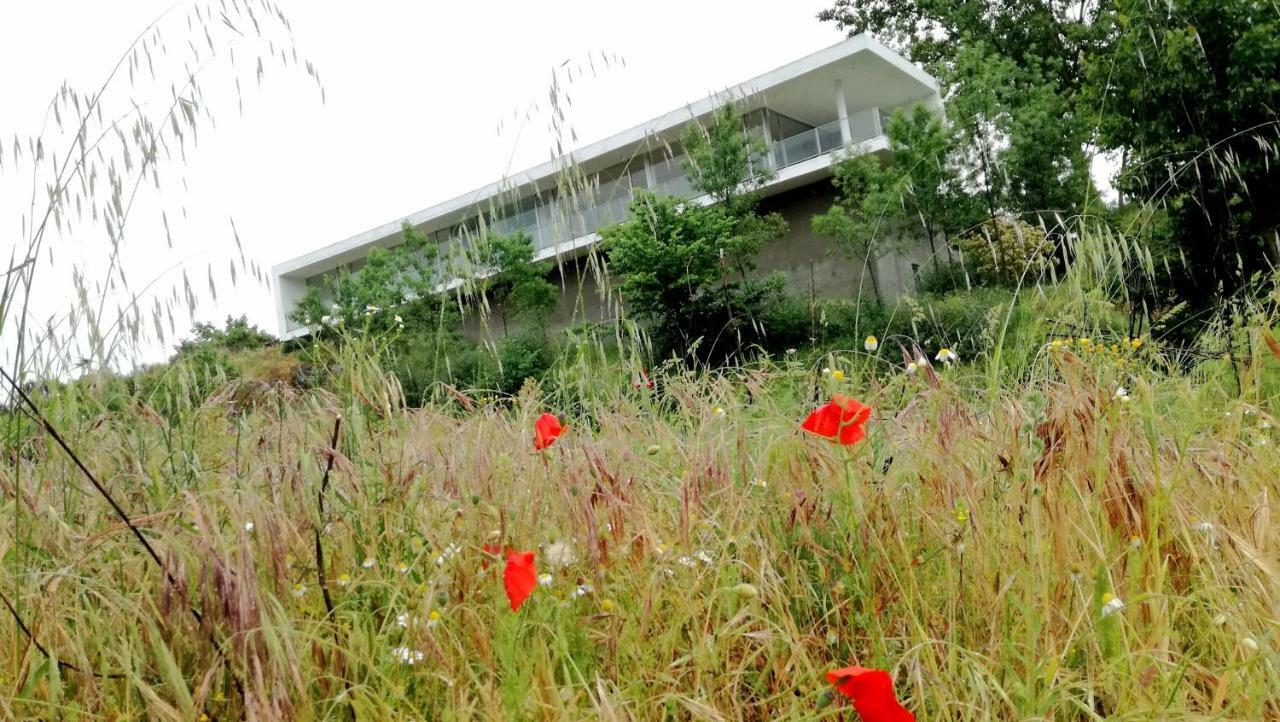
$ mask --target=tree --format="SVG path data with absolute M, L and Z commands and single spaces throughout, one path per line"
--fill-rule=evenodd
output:
M 182 341 L 177 348 L 178 355 L 197 351 L 203 348 L 214 348 L 229 351 L 240 351 L 259 348 L 277 343 L 277 339 L 271 334 L 248 322 L 247 317 L 243 315 L 237 318 L 228 316 L 224 328 L 219 328 L 213 323 L 196 323 L 192 329 L 196 338 Z
M 690 174 L 694 188 L 710 197 L 716 202 L 730 207 L 735 213 L 739 211 L 738 204 L 753 205 L 755 200 L 752 192 L 772 177 L 769 173 L 751 174 L 750 159 L 764 153 L 767 149 L 762 139 L 749 136 L 744 132 L 744 124 L 735 106 L 728 104 L 714 112 L 710 124 L 693 123 L 685 130 L 682 140 L 686 158 L 685 165 Z
M 762 139 L 750 136 L 745 132 L 743 122 L 735 106 L 729 104 L 716 111 L 708 125 L 694 124 L 685 130 L 683 142 L 686 157 L 685 166 L 694 188 L 711 199 L 724 215 L 730 226 L 721 239 L 719 247 L 726 265 L 735 270 L 744 280 L 755 268 L 755 260 L 765 243 L 783 235 L 788 226 L 779 214 L 758 214 L 758 189 L 773 177 L 772 171 L 762 170 L 753 172 L 749 159 L 762 155 L 768 149 Z
M 413 316 L 422 326 L 430 326 L 435 313 L 424 303 L 412 303 L 416 301 L 444 297 L 436 291 L 439 279 L 438 249 L 427 237 L 406 223 L 402 229 L 403 242 L 388 249 L 373 249 L 367 257 L 366 263 L 355 272 L 339 272 L 318 285 L 310 287 L 291 313 L 291 320 L 306 325 L 351 325 L 367 323 L 380 327 L 390 326 L 397 314 L 406 322 Z
M 935 0 L 837 0 L 818 17 L 854 34 L 871 31 L 915 62 L 922 63 L 943 82 L 951 117 L 959 119 L 958 126 L 972 162 L 965 175 L 982 189 L 989 217 L 1003 210 L 1036 214 L 1045 218 L 1076 213 L 1091 196 L 1089 143 L 1091 118 L 1078 107 L 1085 80 L 1081 69 L 1084 57 L 1105 51 L 1109 37 L 1096 20 L 1109 9 L 1113 0 L 1056 0 L 939 2 Z
M 752 322 L 761 307 L 781 291 L 781 279 L 753 280 L 757 256 L 765 243 L 786 233 L 786 222 L 777 214 L 759 214 L 756 188 L 763 181 L 752 174 L 748 158 L 760 148 L 746 136 L 735 108 L 728 107 L 717 112 L 706 128 L 693 128 L 685 134 L 686 166 L 695 188 L 709 199 L 708 204 L 638 191 L 627 220 L 602 232 L 610 263 L 630 312 L 650 324 L 656 345 L 662 353 L 692 349 L 701 338 L 707 342 L 700 352 L 705 359 L 726 354 L 723 336 L 733 339 L 732 348 L 739 352 L 758 327 Z
M 828 212 L 814 216 L 813 223 L 814 232 L 834 238 L 850 257 L 867 259 L 874 293 L 879 299 L 880 291 L 872 257 L 883 248 L 885 239 L 895 231 L 914 223 L 930 245 L 935 269 L 940 267 L 939 239 L 949 255 L 951 239 L 981 219 L 980 203 L 965 190 L 957 163 L 957 136 L 938 116 L 918 106 L 909 114 L 902 111 L 895 112 L 887 127 L 891 155 L 885 164 L 872 155 L 853 156 L 842 161 L 833 170 L 833 182 L 838 192 L 836 203 Z
M 895 222 L 903 218 L 905 213 L 902 201 L 906 191 L 906 178 L 893 166 L 883 166 L 874 155 L 859 155 L 841 161 L 833 170 L 833 183 L 837 190 L 837 201 L 827 212 L 813 216 L 812 226 L 815 233 L 832 238 L 850 258 L 864 260 L 871 279 L 873 293 L 876 299 L 882 298 L 873 258 L 882 249 L 889 230 Z
M 1254 272 L 1276 265 L 1280 207 L 1280 160 L 1277 156 L 1280 127 L 1280 4 L 1247 0 L 1172 0 L 1151 5 L 1145 0 L 1117 0 L 1105 20 L 1112 39 L 1113 54 L 1090 59 L 1091 99 L 1101 109 L 1098 138 L 1103 147 L 1123 151 L 1127 160 L 1117 178 L 1117 187 L 1166 210 L 1175 250 L 1186 257 L 1185 271 L 1175 276 L 1185 298 L 1204 300 L 1242 288 Z
M 921 231 L 929 241 L 935 267 L 939 265 L 939 253 L 936 243 L 940 239 L 949 256 L 951 239 L 981 220 L 979 206 L 963 186 L 956 149 L 958 145 L 956 130 L 945 125 L 939 116 L 918 105 L 909 113 L 899 110 L 895 112 L 887 127 L 891 155 L 890 164 L 899 177 L 897 184 L 902 194 L 902 205 L 907 215 L 917 221 Z
M 501 319 L 504 335 L 508 334 L 508 322 L 522 316 L 532 316 L 540 323 L 544 323 L 558 301 L 558 289 L 546 279 L 551 264 L 534 262 L 534 247 L 532 237 L 527 233 L 523 231 L 508 235 L 487 235 L 479 245 L 479 266 L 486 273 L 476 280 L 480 295 L 491 303 Z

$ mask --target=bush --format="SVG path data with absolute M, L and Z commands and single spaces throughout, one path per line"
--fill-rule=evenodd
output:
M 154 409 L 172 424 L 178 423 L 185 411 L 202 404 L 214 392 L 241 376 L 240 370 L 224 351 L 206 346 L 183 353 L 170 363 L 153 367 L 145 370 L 134 378 L 134 389 L 138 398 Z
M 1025 279 L 1034 282 L 1047 270 L 1052 259 L 1053 247 L 1041 229 L 1023 221 L 1014 219 L 997 219 L 983 224 L 978 231 L 961 239 L 959 245 L 966 258 L 969 270 L 981 283 L 1014 287 Z
M 182 355 L 206 348 L 212 348 L 235 352 L 262 348 L 276 344 L 277 340 L 273 335 L 248 322 L 247 317 L 243 315 L 237 318 L 228 316 L 224 328 L 220 329 L 216 325 L 208 323 L 197 323 L 193 328 L 194 338 L 182 341 L 177 348 L 178 354 Z
M 916 290 L 921 294 L 940 296 L 955 292 L 968 290 L 969 286 L 965 278 L 965 269 L 961 263 L 955 261 L 941 262 L 935 264 L 931 262 L 918 273 L 916 280 Z
M 486 359 L 489 363 L 482 365 L 483 375 L 475 380 L 475 387 L 490 388 L 508 394 L 517 393 L 527 378 L 542 379 L 555 361 L 555 352 L 540 333 L 530 332 L 506 337 L 498 343 L 496 353 Z

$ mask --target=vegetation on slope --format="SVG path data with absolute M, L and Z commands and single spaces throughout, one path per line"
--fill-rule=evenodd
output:
M 380 368 L 378 338 L 352 333 L 334 353 L 323 389 L 264 384 L 237 396 L 234 385 L 181 406 L 170 422 L 141 400 L 114 410 L 86 384 L 45 399 L 43 412 L 134 519 L 173 577 L 166 577 L 50 438 L 29 424 L 4 471 L 4 578 L 43 653 L 5 617 L 0 714 L 7 717 L 286 718 L 656 718 L 837 719 L 850 709 L 831 699 L 824 672 L 853 663 L 890 670 L 904 703 L 920 719 L 1266 719 L 1279 713 L 1276 637 L 1280 550 L 1271 513 L 1280 463 L 1273 441 L 1276 359 L 1267 343 L 1268 305 L 1250 320 L 1251 354 L 1237 361 L 1242 387 L 1212 361 L 1188 377 L 1151 343 L 1102 334 L 1049 333 L 1030 346 L 1026 375 L 1012 376 L 987 359 L 906 367 L 907 360 L 937 352 L 886 339 L 874 350 L 710 372 L 671 365 L 651 370 L 652 389 L 587 345 L 544 386 L 530 381 L 515 397 L 486 398 L 451 390 L 420 409 L 406 408 L 396 378 Z M 801 418 L 836 392 L 854 395 L 875 409 L 864 441 L 845 448 L 798 430 Z M 503 548 L 533 549 L 544 584 L 513 614 L 500 578 Z M 563 415 L 568 429 L 548 450 L 533 452 L 533 419 L 546 411 Z

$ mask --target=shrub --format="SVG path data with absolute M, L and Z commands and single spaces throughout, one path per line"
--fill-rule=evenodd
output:
M 1052 258 L 1053 246 L 1040 228 L 1017 219 L 995 219 L 984 224 L 975 232 L 961 239 L 960 246 L 965 256 L 970 271 L 981 283 L 1009 286 L 1015 286 L 1025 279 L 1032 281 L 1038 280 L 1048 268 Z
M 867 335 L 876 335 L 884 348 L 896 354 L 898 345 L 908 348 L 915 344 L 928 351 L 947 346 L 968 360 L 993 351 L 1013 296 L 1008 290 L 994 288 L 976 289 L 941 295 L 924 294 L 918 297 L 905 297 L 894 304 L 856 302 L 843 299 L 818 299 L 814 302 L 798 296 L 787 296 L 766 310 L 762 318 L 767 350 L 776 355 L 789 348 L 807 348 L 860 350 Z M 1028 313 L 1020 307 L 1011 319 L 1010 332 L 1017 331 Z
M 483 376 L 475 380 L 476 387 L 489 388 L 508 394 L 515 394 L 528 379 L 541 379 L 551 367 L 555 359 L 554 350 L 540 333 L 530 332 L 504 337 L 497 345 L 496 353 L 488 358 L 489 363 L 482 365 Z
M 916 289 L 919 293 L 938 296 L 969 289 L 969 285 L 966 281 L 964 266 L 958 262 L 940 262 L 936 265 L 931 262 L 918 273 L 916 280 Z
M 209 323 L 197 323 L 193 328 L 194 338 L 182 341 L 177 348 L 178 354 L 187 354 L 203 348 L 212 348 L 235 352 L 262 348 L 276 344 L 277 340 L 273 335 L 248 322 L 247 317 L 243 315 L 237 318 L 228 316 L 225 323 L 225 329 Z

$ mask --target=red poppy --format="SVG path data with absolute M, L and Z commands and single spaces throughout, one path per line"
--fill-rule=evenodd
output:
M 654 383 L 643 369 L 633 374 L 632 382 L 635 389 L 639 389 L 643 388 L 652 389 L 654 388 Z
M 543 413 L 535 422 L 535 432 L 534 447 L 537 452 L 550 447 L 565 430 L 557 417 L 549 413 Z
M 827 679 L 841 693 L 850 699 L 863 722 L 915 722 L 915 717 L 897 701 L 893 688 L 893 680 L 887 672 L 880 670 L 851 666 L 827 672 Z
M 803 429 L 837 442 L 843 445 L 852 445 L 866 437 L 864 427 L 871 414 L 871 408 L 852 398 L 837 394 L 833 396 L 832 401 L 811 413 L 802 425 Z
M 531 594 L 537 584 L 536 571 L 534 560 L 534 551 L 526 552 L 512 552 L 508 557 L 503 576 L 506 591 L 512 611 L 517 611 L 524 602 Z

